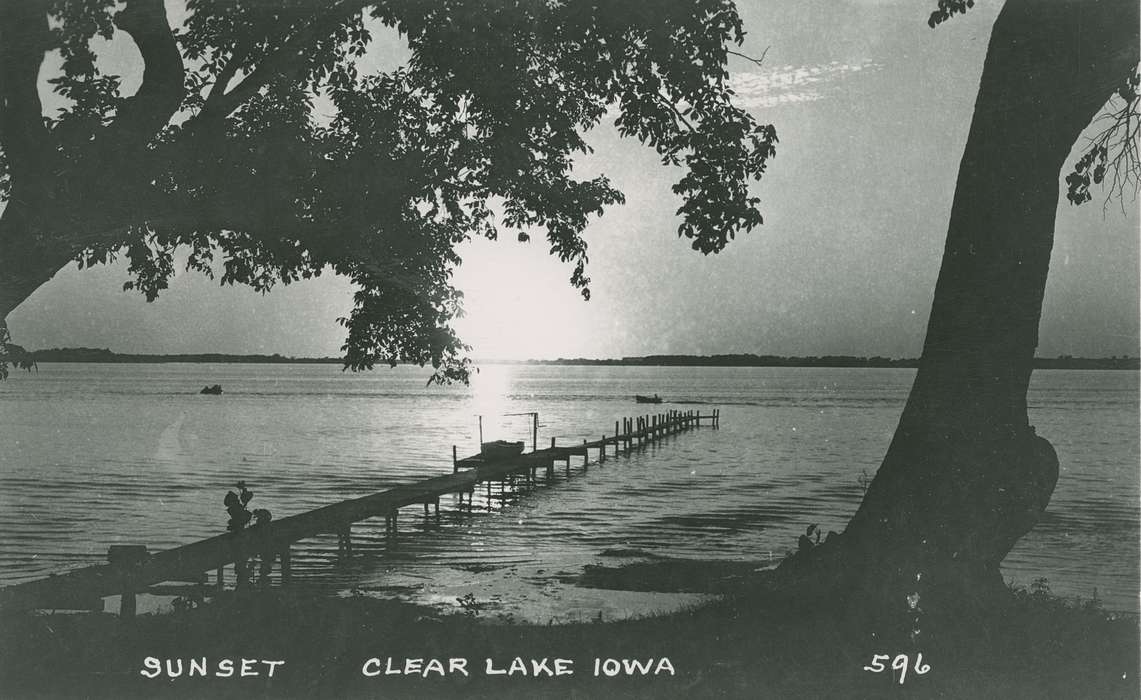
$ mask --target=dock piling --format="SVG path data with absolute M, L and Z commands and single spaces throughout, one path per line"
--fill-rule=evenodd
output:
M 287 545 L 280 551 L 280 571 L 282 584 L 288 584 L 291 580 L 292 575 L 291 560 L 291 546 Z

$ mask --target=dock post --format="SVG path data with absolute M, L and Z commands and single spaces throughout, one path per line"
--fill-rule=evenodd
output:
M 457 446 L 453 444 L 453 473 L 458 473 L 458 463 Z
M 589 449 L 587 446 L 588 442 L 585 438 L 583 441 L 584 461 L 583 466 L 585 472 L 589 461 Z
M 120 605 L 120 618 L 125 619 L 131 619 L 136 615 L 136 592 L 137 587 L 136 574 L 138 569 L 149 556 L 146 545 L 113 545 L 108 548 L 107 557 L 109 564 L 116 569 L 123 583 Z
M 659 437 L 659 432 L 660 428 L 659 423 L 659 415 L 654 415 L 651 420 L 651 442 L 657 441 Z
M 244 553 L 239 553 L 235 566 L 235 586 L 236 590 L 243 590 L 247 588 L 249 583 L 248 562 Z
M 606 438 L 605 434 L 603 434 L 600 446 L 599 459 L 600 464 L 604 463 L 606 459 Z
M 533 452 L 537 450 L 537 441 L 538 419 L 538 412 L 534 412 L 532 415 L 533 420 L 532 423 L 532 450 Z
M 288 584 L 291 580 L 292 573 L 291 566 L 291 545 L 286 545 L 280 553 L 280 564 L 281 584 Z
M 218 566 L 216 573 L 215 590 L 217 594 L 221 594 L 224 589 L 224 578 L 225 564 Z

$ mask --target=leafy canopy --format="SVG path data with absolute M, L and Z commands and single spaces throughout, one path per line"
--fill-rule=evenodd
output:
M 45 229 L 47 244 L 67 247 L 81 266 L 105 263 L 125 252 L 132 278 L 126 285 L 154 300 L 175 271 L 175 248 L 189 249 L 188 268 L 262 291 L 331 269 L 356 283 L 355 305 L 346 318 L 345 366 L 358 369 L 405 360 L 434 366 L 441 380 L 466 378 L 465 347 L 449 325 L 460 311 L 460 293 L 450 284 L 458 244 L 473 237 L 544 235 L 553 255 L 572 266 L 571 283 L 589 299 L 588 254 L 581 235 L 591 216 L 624 199 L 605 176 L 581 181 L 572 175 L 573 158 L 590 150 L 582 135 L 613 115 L 619 132 L 655 149 L 664 165 L 678 166 L 679 232 L 704 254 L 719 252 L 734 236 L 763 222 L 748 183 L 760 178 L 777 142 L 775 131 L 732 105 L 725 66 L 728 47 L 743 41 L 743 26 L 731 0 L 450 0 L 222 2 L 187 0 L 184 19 L 172 28 L 160 0 L 54 0 L 47 5 L 48 44 L 63 57 L 63 73 L 52 79 L 53 89 L 68 100 L 67 108 L 46 120 L 44 157 L 53 160 L 55 197 L 78 213 Z M 146 64 L 142 86 L 134 96 L 124 97 L 120 77 L 102 72 L 93 48 L 119 31 L 130 34 Z M 412 53 L 407 65 L 385 72 L 367 72 L 363 59 L 373 43 L 398 33 Z M 19 185 L 17 169 L 6 167 L 0 197 Z M 314 104 L 334 106 L 332 118 L 317 118 Z

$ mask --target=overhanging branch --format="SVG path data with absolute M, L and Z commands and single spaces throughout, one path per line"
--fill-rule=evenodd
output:
M 115 24 L 132 37 L 144 60 L 144 71 L 142 83 L 136 94 L 125 101 L 118 111 L 118 115 L 109 130 L 113 141 L 143 147 L 165 126 L 179 107 L 184 96 L 184 67 L 182 58 L 167 19 L 163 0 L 128 0 L 124 9 L 115 16 Z

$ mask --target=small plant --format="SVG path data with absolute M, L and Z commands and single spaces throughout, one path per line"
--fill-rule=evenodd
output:
M 1102 602 L 1099 596 L 1099 592 L 1097 587 L 1094 587 L 1092 597 L 1088 600 L 1080 602 L 1082 609 L 1089 611 L 1102 611 Z
M 817 524 L 812 524 L 807 527 L 805 535 L 801 535 L 798 539 L 798 551 L 804 551 L 809 550 L 818 545 L 819 545 L 821 537 L 821 530 Z M 815 540 L 811 539 L 815 533 Z
M 469 592 L 463 596 L 456 598 L 457 602 L 466 615 L 473 617 L 477 615 L 484 606 L 476 598 L 473 593 Z

